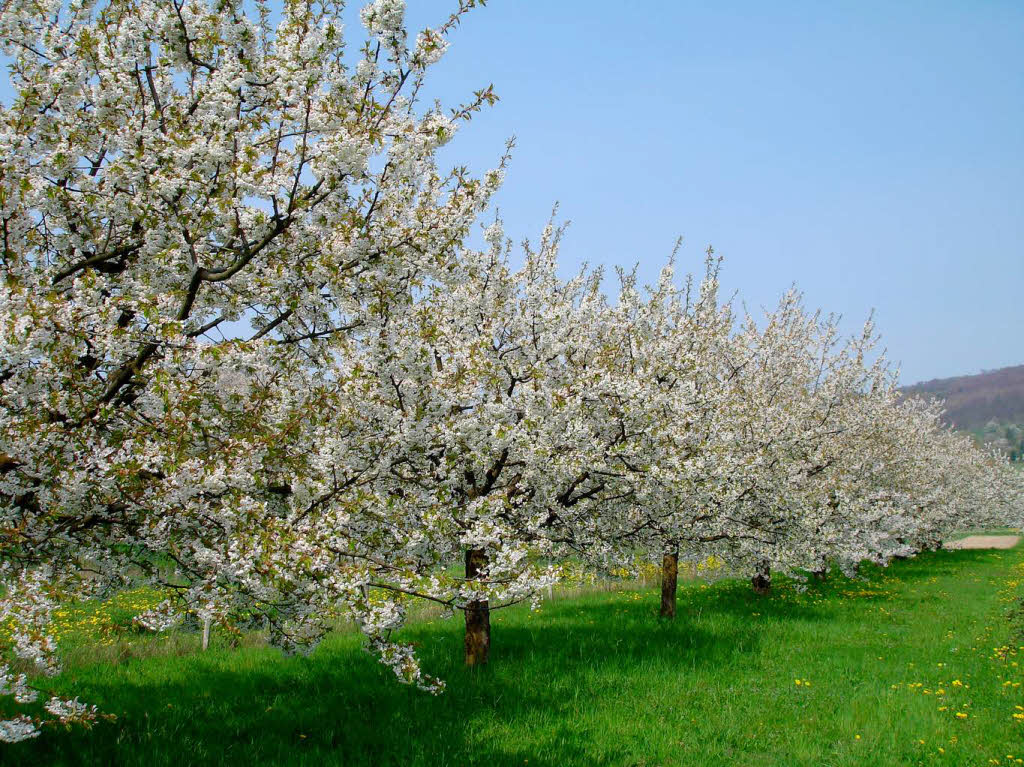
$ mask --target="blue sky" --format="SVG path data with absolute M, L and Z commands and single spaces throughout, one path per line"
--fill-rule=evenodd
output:
M 633 266 L 652 282 L 679 235 L 684 238 L 680 267 L 699 270 L 703 249 L 710 244 L 725 258 L 723 283 L 753 310 L 772 305 L 792 283 L 805 291 L 807 305 L 843 314 L 845 328 L 855 332 L 872 309 L 890 358 L 901 364 L 904 383 L 1024 363 L 1024 4 L 1016 0 L 804 2 L 638 2 L 602 0 L 490 0 L 487 7 L 471 13 L 453 37 L 452 49 L 435 71 L 427 95 L 451 103 L 492 82 L 502 101 L 469 124 L 445 152 L 445 160 L 480 170 L 492 166 L 513 134 L 519 141 L 498 207 L 512 237 L 536 235 L 558 201 L 560 218 L 572 221 L 562 252 L 567 274 L 581 263 Z M 417 29 L 445 18 L 456 0 L 408 0 L 411 25 Z M 356 26 L 357 3 L 348 12 Z
M 773 304 L 794 281 L 806 294 L 807 305 L 841 313 L 848 330 L 857 330 L 872 308 L 891 358 L 901 363 L 903 383 L 1024 363 L 1024 4 L 1017 2 L 649 2 L 494 0 L 466 20 L 435 74 L 435 93 L 450 98 L 493 81 L 502 102 L 470 125 L 448 151 L 450 158 L 482 169 L 499 155 L 504 138 L 515 133 L 519 145 L 498 203 L 510 233 L 519 236 L 537 232 L 558 200 L 560 216 L 572 221 L 563 250 L 567 271 L 580 262 L 632 265 L 652 281 L 679 234 L 685 239 L 681 265 L 695 269 L 708 243 L 725 257 L 724 284 L 754 309 Z M 411 20 L 421 27 L 451 7 L 445 0 L 409 0 Z

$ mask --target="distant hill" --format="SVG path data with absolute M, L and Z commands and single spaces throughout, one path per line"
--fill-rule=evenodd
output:
M 947 421 L 956 428 L 971 431 L 980 431 L 991 422 L 1010 424 L 1024 424 L 1024 365 L 983 372 L 979 374 L 932 380 L 904 387 L 906 393 L 938 397 L 945 401 Z
M 940 398 L 945 401 L 947 422 L 958 429 L 971 432 L 981 443 L 999 448 L 1014 461 L 1024 461 L 1024 365 L 989 371 L 974 375 L 932 380 L 904 387 L 903 392 Z

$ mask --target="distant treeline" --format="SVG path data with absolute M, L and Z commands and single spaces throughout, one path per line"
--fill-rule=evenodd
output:
M 996 447 L 1008 455 L 1010 460 L 1016 462 L 1024 462 L 1024 424 L 1001 423 L 991 420 L 985 427 L 971 432 L 980 444 Z
M 937 397 L 945 401 L 947 422 L 959 429 L 971 432 L 981 443 L 997 447 L 1002 450 L 1014 461 L 1024 461 L 1024 364 L 965 376 L 927 381 L 903 388 L 906 393 Z

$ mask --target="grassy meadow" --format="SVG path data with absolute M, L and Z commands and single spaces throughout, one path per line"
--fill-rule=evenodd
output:
M 575 765 L 879 765 L 1024 765 L 1024 618 L 1011 620 L 1013 605 L 1024 593 L 1024 547 L 1003 551 L 942 551 L 866 572 L 866 580 L 850 581 L 837 576 L 803 590 L 781 579 L 769 597 L 756 598 L 745 582 L 683 583 L 675 622 L 657 620 L 657 587 L 626 587 L 568 595 L 545 603 L 538 613 L 517 607 L 494 614 L 491 667 L 470 672 L 461 666 L 461 619 L 423 618 L 403 633 L 416 644 L 426 670 L 447 680 L 447 691 L 438 698 L 393 682 L 350 631 L 334 634 L 310 656 L 286 658 L 249 637 L 234 649 L 218 634 L 210 651 L 199 654 L 195 634 L 177 633 L 161 639 L 120 637 L 71 647 L 63 676 L 48 682 L 117 715 L 117 722 L 97 724 L 92 731 L 48 732 L 36 740 L 0 749 L 2 763 L 22 765 L 466 765 L 552 767 Z

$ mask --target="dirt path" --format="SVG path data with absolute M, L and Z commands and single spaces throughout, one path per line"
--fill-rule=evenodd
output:
M 1020 536 L 1008 535 L 976 535 L 957 540 L 944 543 L 944 548 L 949 549 L 1008 549 L 1014 547 L 1020 539 Z

